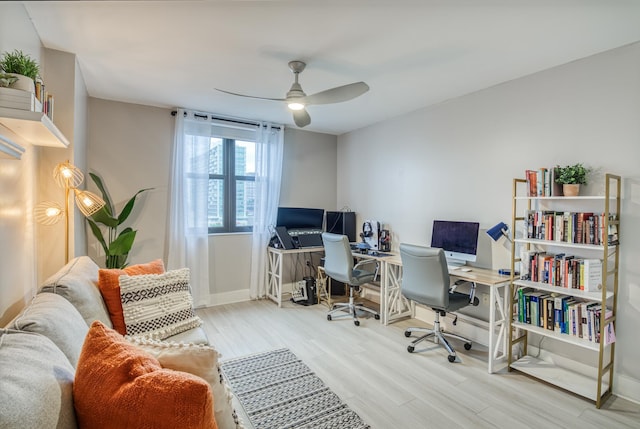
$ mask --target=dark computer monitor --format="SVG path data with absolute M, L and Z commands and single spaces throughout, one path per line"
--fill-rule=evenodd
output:
M 465 261 L 476 262 L 479 226 L 478 222 L 449 221 L 439 220 L 434 220 L 431 241 L 431 247 L 443 248 L 449 265 L 464 265 Z
M 276 226 L 283 226 L 289 230 L 294 229 L 316 229 L 321 230 L 323 226 L 324 210 L 325 209 L 307 208 L 278 207 Z

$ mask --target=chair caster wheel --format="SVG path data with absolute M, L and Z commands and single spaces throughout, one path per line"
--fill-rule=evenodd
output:
M 404 334 L 406 338 L 407 336 L 407 338 L 411 336 L 411 332 L 409 331 L 405 331 Z
M 472 348 L 472 344 L 470 343 L 465 343 L 464 346 L 465 350 L 470 350 Z
M 326 316 L 328 321 L 331 321 L 332 320 L 332 316 L 328 314 L 327 316 Z
M 357 320 L 354 321 L 355 326 L 359 326 L 360 324 L 361 323 Z
M 379 314 L 375 314 L 374 317 L 377 321 L 378 320 L 380 319 L 380 315 Z
M 454 355 L 449 355 L 448 358 L 449 362 L 453 363 L 454 361 L 455 363 L 456 357 L 455 355 Z
M 413 345 L 412 347 L 411 345 L 407 347 L 407 351 L 410 353 L 413 353 L 415 349 Z

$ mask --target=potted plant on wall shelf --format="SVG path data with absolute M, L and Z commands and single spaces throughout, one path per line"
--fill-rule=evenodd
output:
M 39 66 L 37 62 L 28 55 L 19 50 L 15 50 L 12 52 L 5 52 L 0 59 L 0 70 L 6 75 L 12 75 L 17 79 L 9 85 L 11 88 L 23 90 L 31 92 L 35 92 L 35 81 L 39 74 Z
M 92 232 L 101 245 L 105 253 L 105 267 L 124 269 L 128 264 L 127 259 L 134 242 L 137 231 L 129 227 L 123 229 L 122 231 L 118 232 L 118 227 L 126 221 L 133 209 L 136 198 L 139 194 L 153 188 L 142 189 L 132 196 L 119 214 L 116 214 L 115 208 L 103 183 L 100 177 L 92 173 L 88 173 L 102 194 L 103 199 L 106 203 L 104 207 L 87 219 Z M 98 224 L 106 225 L 107 233 L 106 238 Z
M 555 182 L 563 185 L 563 196 L 578 196 L 581 184 L 587 184 L 587 177 L 591 170 L 583 165 L 582 163 L 576 163 L 576 164 L 563 167 L 557 166 L 555 176 Z

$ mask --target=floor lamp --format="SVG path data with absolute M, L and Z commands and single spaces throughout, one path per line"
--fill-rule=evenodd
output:
M 65 205 L 64 210 L 58 203 L 47 201 L 36 205 L 35 210 L 35 218 L 38 223 L 45 225 L 52 225 L 58 223 L 64 216 L 65 226 L 65 263 L 69 262 L 69 233 L 70 229 L 69 220 L 69 215 L 71 206 L 69 198 L 72 190 L 75 196 L 75 202 L 78 208 L 84 216 L 89 217 L 105 206 L 105 201 L 100 197 L 89 191 L 77 189 L 85 179 L 82 171 L 72 164 L 67 161 L 58 165 L 54 168 L 53 177 L 57 184 L 65 190 Z

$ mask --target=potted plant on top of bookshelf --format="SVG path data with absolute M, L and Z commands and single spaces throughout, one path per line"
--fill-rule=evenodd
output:
M 556 166 L 555 179 L 556 183 L 563 185 L 563 196 L 576 196 L 579 194 L 580 184 L 587 184 L 587 177 L 591 170 L 583 165 L 581 162 L 573 165 L 568 165 L 564 167 Z
M 28 55 L 19 50 L 15 50 L 12 52 L 4 52 L 0 61 L 0 70 L 6 74 L 10 74 L 18 79 L 10 85 L 11 88 L 23 90 L 35 93 L 35 80 L 39 74 L 39 66 L 37 62 Z

